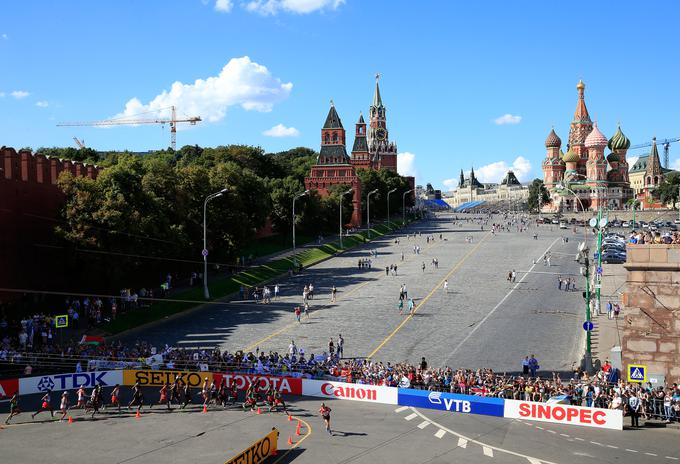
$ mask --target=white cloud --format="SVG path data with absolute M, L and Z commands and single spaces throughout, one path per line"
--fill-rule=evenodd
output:
M 508 113 L 493 120 L 496 125 L 513 125 L 521 123 L 522 117 L 517 115 L 513 115 Z
M 345 0 L 252 0 L 242 4 L 247 11 L 254 12 L 264 15 L 275 15 L 281 11 L 299 14 L 308 14 L 316 11 L 320 11 L 328 9 L 337 9 L 341 4 L 345 3 Z
M 458 185 L 459 179 L 453 178 L 449 179 L 446 179 L 442 181 L 442 183 L 445 187 L 447 191 L 453 191 Z
M 5 97 L 5 92 L 0 92 L 0 98 Z
M 419 178 L 418 171 L 415 165 L 415 159 L 416 155 L 407 151 L 402 153 L 398 153 L 397 158 L 398 173 L 402 176 L 411 176 Z
M 680 159 L 675 159 L 671 164 L 670 168 L 677 171 L 680 171 Z M 628 162 L 630 163 L 628 164 L 632 166 L 632 163 Z
M 6 39 L 8 39 L 8 35 L 5 33 L 2 34 L 2 39 L 8 40 Z
M 16 90 L 12 92 L 11 93 L 10 95 L 16 99 L 22 99 L 30 95 L 30 93 L 26 91 L 20 90 Z
M 44 100 L 37 101 L 35 105 L 39 107 L 44 108 L 48 107 L 49 105 L 48 101 Z
M 299 130 L 293 127 L 287 127 L 282 124 L 278 124 L 263 132 L 262 134 L 266 136 L 273 137 L 296 137 L 300 135 Z
M 519 155 L 510 166 L 504 161 L 495 162 L 481 167 L 475 170 L 476 178 L 483 183 L 499 183 L 505 176 L 509 170 L 512 170 L 520 182 L 525 182 L 530 180 L 531 168 L 531 163 L 525 158 Z
M 215 10 L 220 12 L 229 13 L 232 9 L 233 5 L 233 1 L 231 0 L 216 0 L 215 5 Z
M 293 87 L 292 83 L 282 83 L 280 79 L 274 77 L 266 67 L 252 61 L 248 56 L 239 58 L 233 58 L 223 67 L 218 76 L 198 79 L 192 84 L 187 84 L 177 81 L 173 83 L 169 91 L 165 89 L 148 103 L 144 104 L 135 96 L 126 103 L 124 111 L 114 117 L 119 118 L 131 117 L 144 112 L 154 113 L 157 117 L 169 117 L 171 111 L 169 107 L 174 105 L 180 115 L 199 116 L 206 122 L 217 122 L 224 118 L 228 107 L 239 106 L 248 111 L 270 112 L 274 104 L 288 98 Z

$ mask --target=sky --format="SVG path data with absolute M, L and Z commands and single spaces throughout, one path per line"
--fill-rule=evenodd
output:
M 378 71 L 381 75 L 380 85 L 391 139 L 398 144 L 400 174 L 416 175 L 416 183 L 446 190 L 456 187 L 461 168 L 467 173 L 472 166 L 482 182 L 499 182 L 509 168 L 524 182 L 540 176 L 545 139 L 553 125 L 565 145 L 577 98 L 576 83 L 584 79 L 588 111 L 605 135 L 612 137 L 618 122 L 633 144 L 645 143 L 653 138 L 678 138 L 680 38 L 668 18 L 678 18 L 680 4 L 671 1 L 646 4 L 632 1 L 574 2 L 475 2 L 380 0 L 117 0 L 49 2 L 27 0 L 4 4 L 0 29 L 0 102 L 1 146 L 29 147 L 74 146 L 74 135 L 96 150 L 153 150 L 169 147 L 169 126 L 145 125 L 108 128 L 55 126 L 60 122 L 101 120 L 116 117 L 168 117 L 168 106 L 177 105 L 179 116 L 203 118 L 196 126 L 179 125 L 178 146 L 248 144 L 273 152 L 301 146 L 319 149 L 320 131 L 332 98 L 348 134 L 348 152 L 360 111 L 367 115 Z M 671 167 L 680 168 L 680 142 L 671 146 Z M 631 159 L 645 150 L 630 150 Z

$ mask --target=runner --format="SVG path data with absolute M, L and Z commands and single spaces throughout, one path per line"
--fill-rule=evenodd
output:
M 449 294 L 448 293 L 448 281 L 446 278 L 443 285 L 444 293 L 445 293 Z
M 167 406 L 167 410 L 171 411 L 171 407 L 169 397 L 169 393 L 172 387 L 167 380 L 165 384 L 159 391 L 159 400 L 157 404 L 161 405 L 165 404 Z M 151 408 L 154 406 L 152 402 L 149 407 Z
M 63 391 L 60 406 L 60 410 L 62 413 L 62 417 L 61 415 L 60 421 L 64 421 L 69 409 L 69 406 L 68 391 Z
M 184 395 L 183 401 L 181 407 L 181 409 L 185 409 L 185 408 L 189 403 L 193 402 L 191 398 L 191 388 L 189 383 L 187 382 L 184 387 L 183 391 Z
M 201 393 L 203 400 L 203 407 L 207 407 L 208 404 L 210 399 L 209 392 L 210 392 L 208 382 L 208 377 L 205 377 Z
M 47 391 L 43 397 L 41 399 L 41 408 L 37 411 L 33 413 L 31 417 L 33 418 L 37 415 L 43 411 L 50 411 L 52 417 L 54 416 L 54 412 L 53 409 L 50 404 L 51 400 L 50 395 L 51 391 Z
M 13 417 L 17 415 L 21 412 L 18 406 L 19 397 L 19 393 L 17 392 L 16 391 L 10 400 L 10 412 L 8 416 L 5 421 L 5 424 L 9 424 L 9 422 L 12 418 Z
M 139 382 L 136 382 L 132 388 L 133 397 L 128 406 L 128 410 L 130 410 L 132 405 L 137 405 L 137 409 L 138 411 L 142 408 L 143 404 L 143 397 L 141 387 Z
M 101 385 L 97 385 L 93 390 L 91 396 L 90 405 L 93 411 L 91 417 L 93 420 L 96 413 L 98 413 L 102 403 L 102 389 Z
M 250 407 L 253 412 L 257 405 L 257 395 L 255 391 L 255 385 L 253 382 L 248 388 L 246 392 L 245 400 L 242 406 L 244 410 Z
M 331 409 L 324 404 L 326 403 L 322 403 L 319 412 L 324 421 L 326 430 L 329 434 L 329 435 L 333 435 L 330 427 L 330 423 L 331 417 L 330 418 Z
M 120 392 L 120 387 L 117 383 L 111 393 L 111 406 L 116 408 L 117 406 L 119 414 L 121 411 L 121 405 L 119 400 Z
M 74 407 L 80 409 L 85 409 L 86 405 L 86 394 L 85 390 L 84 385 L 81 385 L 77 392 L 77 405 Z
M 228 395 L 227 399 L 229 401 L 230 399 L 230 404 L 234 404 L 239 401 L 238 400 L 238 388 L 235 382 L 233 382 L 230 387 L 228 391 Z

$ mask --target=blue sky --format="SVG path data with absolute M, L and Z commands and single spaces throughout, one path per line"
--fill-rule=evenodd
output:
M 259 145 L 271 152 L 302 145 L 318 149 L 321 127 L 332 98 L 350 135 L 360 111 L 366 114 L 372 97 L 375 73 L 380 71 L 383 100 L 388 110 L 388 128 L 401 153 L 400 170 L 417 175 L 417 182 L 447 189 L 461 172 L 473 166 L 483 181 L 497 181 L 511 165 L 524 181 L 541 175 L 540 164 L 545 154 L 543 143 L 552 125 L 565 144 L 576 101 L 576 82 L 585 80 L 587 108 L 607 137 L 613 135 L 618 120 L 634 145 L 652 138 L 680 137 L 678 77 L 680 40 L 672 25 L 680 7 L 668 0 L 648 7 L 636 2 L 495 2 L 327 0 L 270 0 L 96 1 L 39 2 L 27 1 L 5 3 L 0 28 L 0 120 L 3 138 L 0 144 L 15 147 L 70 146 L 74 135 L 93 148 L 144 150 L 168 147 L 170 129 L 157 126 L 112 128 L 54 127 L 59 121 L 86 121 L 159 110 L 175 102 L 184 116 L 202 115 L 204 123 L 178 133 L 178 143 L 208 146 L 236 143 Z M 679 142 L 671 150 L 671 164 L 680 167 Z M 496 124 L 495 120 L 505 115 L 516 124 Z

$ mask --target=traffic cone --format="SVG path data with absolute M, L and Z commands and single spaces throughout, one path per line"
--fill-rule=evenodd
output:
M 288 445 L 292 445 L 293 444 L 292 437 L 289 436 L 288 441 L 287 440 Z
M 260 415 L 261 414 L 261 410 L 260 407 L 258 407 L 256 413 L 256 414 Z
M 69 416 L 68 419 L 68 423 L 71 424 L 73 423 L 73 419 L 72 416 Z
M 288 421 L 292 421 L 293 420 L 291 415 L 288 415 Z
M 299 419 L 297 422 L 297 424 L 296 428 L 299 430 L 301 427 L 301 423 Z
M 142 418 L 141 417 L 140 411 L 138 410 L 137 410 L 135 418 L 138 419 Z
M 208 412 L 207 407 L 208 406 L 204 404 L 203 407 L 203 411 L 201 412 L 206 413 Z

